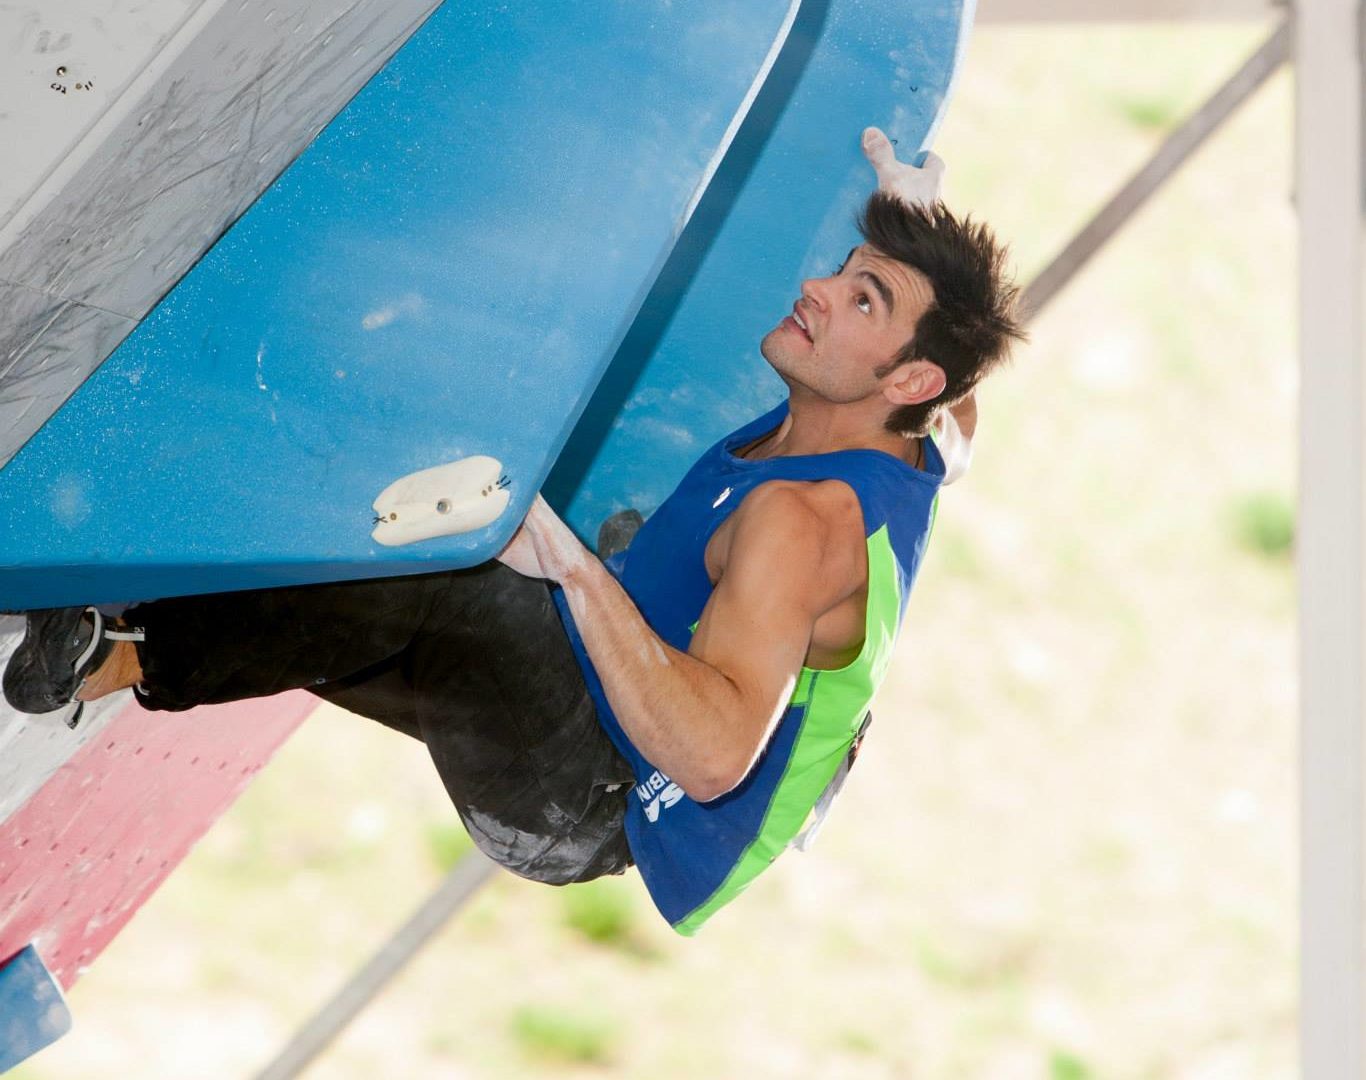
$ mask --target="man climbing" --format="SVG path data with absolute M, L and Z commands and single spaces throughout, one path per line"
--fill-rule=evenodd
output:
M 4 679 L 5 695 L 17 709 L 40 713 L 130 687 L 149 709 L 181 709 L 302 688 L 424 741 L 462 819 L 481 850 L 516 873 L 551 884 L 586 880 L 637 864 L 663 916 L 688 934 L 744 887 L 823 812 L 852 759 L 927 540 L 939 486 L 963 467 L 975 422 L 974 388 L 1020 336 L 1002 250 L 988 229 L 956 217 L 937 199 L 942 163 L 932 157 L 922 169 L 898 163 L 884 134 L 869 128 L 862 145 L 880 180 L 858 223 L 863 239 L 836 274 L 804 282 L 792 310 L 763 340 L 761 351 L 789 388 L 786 402 L 709 449 L 624 549 L 604 563 L 589 553 L 539 496 L 499 560 L 466 571 L 154 601 L 131 608 L 112 626 L 93 607 L 34 612 Z

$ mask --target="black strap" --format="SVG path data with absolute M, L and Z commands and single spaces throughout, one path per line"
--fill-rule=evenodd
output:
M 840 792 L 857 757 L 867 730 L 873 718 L 869 710 L 865 715 L 845 757 L 815 803 L 803 829 L 791 842 L 791 846 L 803 852 L 809 849 Z

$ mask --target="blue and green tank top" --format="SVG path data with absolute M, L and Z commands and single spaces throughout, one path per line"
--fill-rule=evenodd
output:
M 703 557 L 710 537 L 756 486 L 772 480 L 805 481 L 841 479 L 857 493 L 865 525 L 869 573 L 865 641 L 856 659 L 836 670 L 802 669 L 789 705 L 750 774 L 728 794 L 706 803 L 695 802 L 635 748 L 616 719 L 560 592 L 557 602 L 605 731 L 632 767 L 637 781 L 624 821 L 630 849 L 655 904 L 674 929 L 688 936 L 740 892 L 802 832 L 822 798 L 846 769 L 871 700 L 886 671 L 911 586 L 924 554 L 945 462 L 930 438 L 924 441 L 926 467 L 922 471 L 882 451 L 855 449 L 819 455 L 745 459 L 735 453 L 777 428 L 787 414 L 786 402 L 708 449 L 636 535 L 627 549 L 606 562 L 653 630 L 667 643 L 684 652 L 712 590 Z

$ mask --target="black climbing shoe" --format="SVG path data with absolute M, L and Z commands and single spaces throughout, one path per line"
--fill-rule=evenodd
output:
M 25 636 L 11 658 L 3 678 L 3 697 L 14 709 L 31 714 L 52 712 L 72 703 L 89 673 L 96 671 L 108 656 L 116 640 L 142 640 L 142 630 L 107 625 L 105 617 L 94 607 L 72 607 L 28 612 Z M 75 710 L 66 718 L 66 724 L 74 729 L 83 710 L 83 703 L 77 701 Z
M 597 544 L 597 553 L 600 559 L 606 559 L 626 549 L 644 522 L 643 516 L 638 510 L 631 508 L 614 514 L 605 520 L 600 527 Z

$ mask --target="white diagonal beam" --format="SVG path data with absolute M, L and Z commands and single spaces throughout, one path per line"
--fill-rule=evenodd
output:
M 1098 3 L 1093 0 L 979 0 L 975 21 L 979 24 L 1068 22 L 1093 23 L 1192 21 L 1233 21 L 1262 20 L 1288 11 L 1289 5 L 1281 0 L 1114 0 Z

